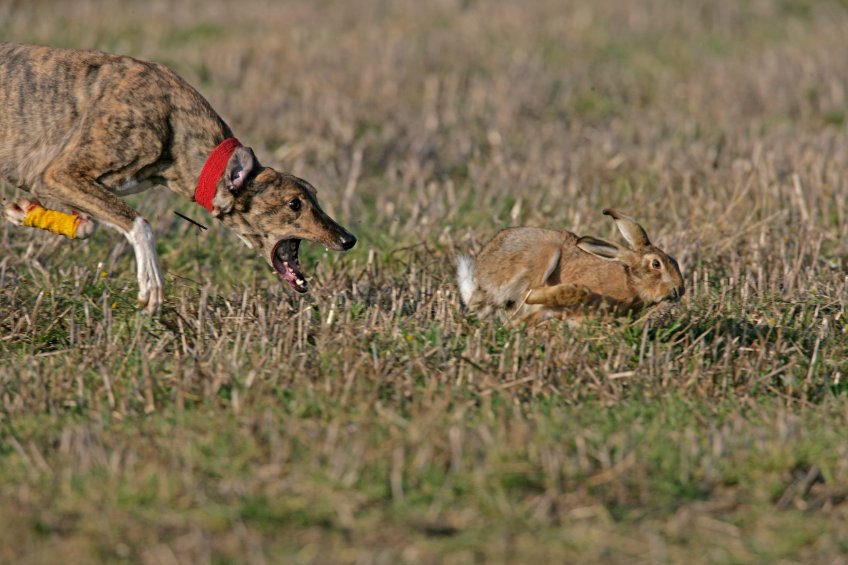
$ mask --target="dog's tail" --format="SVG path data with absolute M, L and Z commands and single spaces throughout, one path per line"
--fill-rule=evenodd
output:
M 470 306 L 471 300 L 474 293 L 478 289 L 478 284 L 476 276 L 476 261 L 474 257 L 463 255 L 458 258 L 457 263 L 457 279 L 461 297 L 463 302 L 466 306 Z

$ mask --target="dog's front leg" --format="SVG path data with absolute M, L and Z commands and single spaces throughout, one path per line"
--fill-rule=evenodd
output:
M 164 301 L 164 284 L 163 275 L 160 268 L 151 226 L 145 218 L 138 216 L 134 219 L 132 229 L 125 235 L 133 246 L 137 265 L 137 272 L 139 288 L 138 301 L 139 306 L 146 307 L 150 313 L 156 313 Z
M 46 211 L 37 199 L 30 197 L 7 203 L 4 207 L 4 217 L 13 224 L 20 226 L 29 225 L 64 235 L 72 239 L 85 239 L 91 236 L 97 228 L 97 222 L 86 214 L 75 212 L 71 215 L 49 210 L 46 212 L 70 218 L 76 218 L 68 230 L 58 230 L 49 225 L 29 224 L 26 217 L 34 210 Z
M 66 168 L 53 167 L 47 170 L 44 175 L 45 187 L 50 196 L 75 209 L 83 210 L 102 223 L 112 226 L 123 233 L 133 247 L 137 265 L 137 276 L 139 288 L 138 299 L 139 306 L 144 307 L 151 313 L 157 312 L 164 301 L 164 280 L 159 264 L 152 230 L 149 222 L 100 183 Z

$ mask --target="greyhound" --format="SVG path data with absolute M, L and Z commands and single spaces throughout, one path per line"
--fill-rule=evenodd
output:
M 164 302 L 163 279 L 149 222 L 123 201 L 121 197 L 161 184 L 201 205 L 268 261 L 281 278 L 300 294 L 309 290 L 299 265 L 298 250 L 301 240 L 310 240 L 339 251 L 353 248 L 357 238 L 329 217 L 318 204 L 316 188 L 301 178 L 260 165 L 253 151 L 236 140 L 230 128 L 195 89 L 164 65 L 95 51 L 0 43 L 0 177 L 37 197 L 48 198 L 74 211 L 73 221 L 60 230 L 37 218 L 36 211 L 45 212 L 36 198 L 24 198 L 4 205 L 4 216 L 14 224 L 40 227 L 74 238 L 90 237 L 99 222 L 121 231 L 133 247 L 137 264 L 138 304 L 154 314 Z

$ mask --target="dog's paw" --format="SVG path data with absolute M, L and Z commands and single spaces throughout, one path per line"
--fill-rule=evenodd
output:
M 42 205 L 37 199 L 31 198 L 23 198 L 17 201 L 5 204 L 4 209 L 4 216 L 7 220 L 16 225 L 23 225 L 24 220 L 28 211 L 33 207 Z
M 149 314 L 154 315 L 159 311 L 164 301 L 164 280 L 155 255 L 151 257 L 148 255 L 142 258 L 139 265 L 138 278 L 139 292 L 137 301 L 139 308 L 145 308 Z
M 154 315 L 160 310 L 164 300 L 164 283 L 161 271 L 159 269 L 158 264 L 148 264 L 146 268 L 140 269 L 138 276 L 139 292 L 137 300 L 138 306 L 146 309 L 149 314 Z
M 164 289 L 161 287 L 152 287 L 139 292 L 137 303 L 138 303 L 139 308 L 143 308 L 151 315 L 156 315 L 164 302 Z
M 21 208 L 17 202 L 11 202 L 4 205 L 4 217 L 10 222 L 16 225 L 22 225 L 27 212 Z
M 138 306 L 145 308 L 151 314 L 157 313 L 164 301 L 164 279 L 158 261 L 152 231 L 148 222 L 143 218 L 139 217 L 134 220 L 133 229 L 129 232 L 128 237 L 134 248 L 136 257 L 139 290 L 138 299 Z

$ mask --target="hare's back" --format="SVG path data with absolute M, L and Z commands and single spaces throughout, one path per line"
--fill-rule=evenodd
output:
M 576 240 L 576 236 L 566 231 L 527 227 L 503 229 L 486 245 L 477 257 L 477 276 L 480 286 L 491 295 L 504 299 L 496 302 L 517 300 L 528 288 L 542 285 L 558 264 L 563 246 Z
M 554 230 L 543 228 L 519 227 L 503 229 L 496 234 L 491 241 L 485 245 L 478 256 L 478 261 L 485 261 L 487 257 L 492 257 L 506 255 L 525 255 L 541 248 L 559 247 L 566 243 L 572 243 L 577 241 L 577 236 L 567 230 Z

